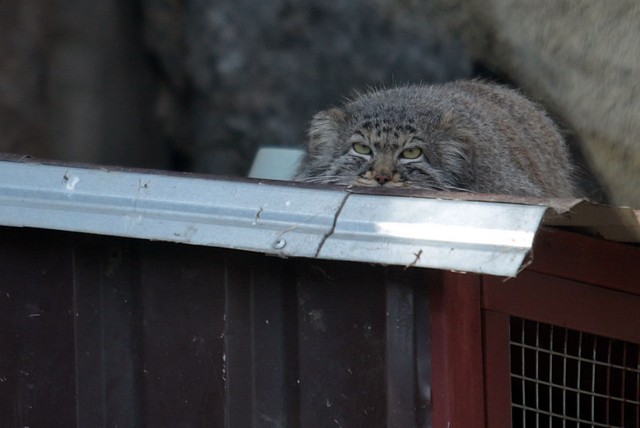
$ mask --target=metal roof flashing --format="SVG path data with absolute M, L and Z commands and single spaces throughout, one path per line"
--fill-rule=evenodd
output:
M 120 170 L 0 160 L 0 226 L 30 227 L 174 242 L 252 251 L 289 257 L 305 257 L 378 263 L 510 276 L 516 275 L 533 244 L 534 237 L 549 206 L 512 201 L 488 200 L 452 199 L 446 194 L 375 194 L 369 190 L 328 187 L 314 187 L 293 183 L 204 177 L 193 175 L 130 170 Z

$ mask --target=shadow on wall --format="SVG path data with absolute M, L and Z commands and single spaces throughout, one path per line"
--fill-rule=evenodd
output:
M 4 59 L 0 65 L 0 150 L 62 160 L 148 167 L 167 167 L 167 149 L 157 131 L 153 116 L 156 81 L 141 42 L 140 19 L 131 2 L 108 0 L 85 2 L 69 0 L 54 0 L 50 3 L 34 0 L 3 2 L 0 6 L 0 56 Z
M 0 64 L 0 150 L 62 160 L 147 167 L 186 169 L 222 174 L 246 174 L 258 145 L 295 146 L 303 142 L 307 123 L 313 113 L 339 101 L 355 88 L 421 81 L 443 81 L 470 75 L 471 63 L 459 43 L 445 33 L 421 2 L 382 0 L 374 2 L 338 0 L 330 3 L 312 0 L 260 2 L 252 0 L 192 0 L 181 2 L 166 0 L 100 0 L 89 2 L 54 0 L 51 8 L 36 0 L 1 4 L 0 54 L 9 60 Z

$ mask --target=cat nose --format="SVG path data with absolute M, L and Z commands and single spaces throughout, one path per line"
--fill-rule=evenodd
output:
M 390 175 L 383 173 L 379 173 L 374 176 L 374 179 L 381 185 L 383 185 L 390 181 L 391 181 L 391 179 Z

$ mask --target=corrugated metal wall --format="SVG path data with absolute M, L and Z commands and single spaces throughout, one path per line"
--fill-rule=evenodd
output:
M 219 249 L 31 229 L 0 228 L 0 398 L 1 426 L 154 427 L 280 427 L 362 427 L 367 426 L 428 427 L 430 420 L 429 314 L 424 270 L 383 267 L 357 263 L 282 258 Z

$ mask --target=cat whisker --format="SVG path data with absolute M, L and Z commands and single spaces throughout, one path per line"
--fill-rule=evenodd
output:
M 437 189 L 437 190 L 446 191 L 463 192 L 467 193 L 471 193 L 472 191 L 468 189 L 464 188 L 457 187 L 453 186 L 445 186 Z
M 380 186 L 377 182 L 370 180 L 363 179 L 359 176 L 329 175 L 324 176 L 304 177 L 297 180 L 297 181 L 314 184 L 326 184 L 347 185 L 351 185 L 369 187 L 376 187 Z M 438 185 L 434 184 L 428 185 L 408 182 L 393 183 L 385 186 L 389 188 L 424 189 L 429 189 L 437 191 L 443 191 L 462 192 L 469 193 L 471 190 L 459 187 L 447 185 Z
M 353 177 L 335 175 L 333 176 L 325 176 L 305 177 L 297 180 L 299 181 L 308 183 L 327 184 L 342 184 L 347 185 L 352 183 L 355 178 Z

